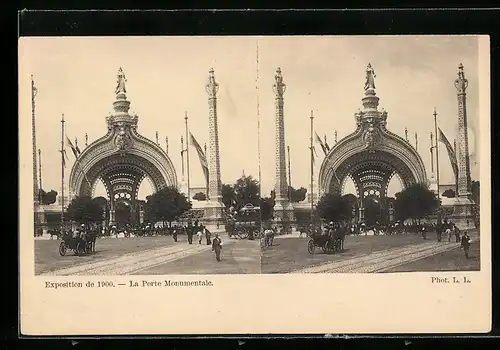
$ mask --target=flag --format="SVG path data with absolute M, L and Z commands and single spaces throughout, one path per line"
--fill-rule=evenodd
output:
M 325 140 L 324 146 L 325 144 L 325 148 L 327 152 L 330 151 L 330 147 L 326 141 Z
M 458 167 L 456 154 L 451 145 L 440 128 L 439 129 L 439 138 L 438 140 L 444 144 L 447 150 L 448 154 L 454 173 L 455 177 L 459 176 L 458 175 Z
M 78 156 L 81 152 L 81 151 L 78 146 L 79 145 L 75 144 L 75 146 Z
M 62 166 L 65 167 L 66 167 L 66 161 L 68 160 L 68 156 L 67 155 L 66 150 L 62 150 L 64 151 L 58 151 L 61 152 L 62 160 Z
M 209 173 L 208 169 L 208 165 L 207 161 L 206 156 L 202 148 L 192 134 L 190 133 L 191 144 L 196 148 L 200 162 L 201 165 L 204 173 L 207 184 L 208 184 L 208 177 Z
M 78 159 L 78 152 L 74 145 L 73 145 L 71 141 L 67 136 L 66 134 L 66 143 L 68 144 L 72 151 L 76 159 L 77 157 Z
M 320 144 L 321 147 L 325 154 L 326 155 L 328 151 L 327 150 L 325 145 L 321 139 L 318 135 L 319 134 L 315 133 L 316 137 L 316 142 Z

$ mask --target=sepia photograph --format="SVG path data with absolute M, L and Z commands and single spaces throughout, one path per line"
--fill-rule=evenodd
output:
M 479 270 L 479 160 L 476 152 L 479 132 L 478 103 L 478 37 L 323 38 L 312 41 L 306 38 L 163 38 L 98 40 L 91 38 L 69 39 L 57 38 L 34 42 L 28 54 L 37 58 L 32 65 L 33 171 L 35 206 L 35 272 L 44 275 L 200 274 L 389 272 Z M 138 39 L 142 49 L 134 56 L 126 47 L 137 46 Z M 200 56 L 208 58 L 206 67 L 196 63 Z M 95 61 L 96 54 L 106 59 Z
M 45 293 L 76 293 L 84 299 L 95 283 L 89 277 L 100 277 L 96 286 L 127 289 L 169 286 L 212 287 L 220 274 L 227 285 L 235 275 L 246 275 L 258 284 L 239 295 L 253 294 L 281 283 L 282 288 L 327 288 L 310 275 L 319 275 L 349 294 L 349 284 L 363 285 L 362 275 L 424 278 L 441 289 L 458 281 L 466 287 L 472 273 L 485 272 L 486 244 L 490 244 L 490 226 L 481 234 L 480 181 L 489 180 L 489 165 L 483 161 L 489 136 L 489 105 L 481 98 L 490 92 L 482 65 L 481 36 L 392 36 L 100 37 L 27 37 L 20 40 L 20 136 L 21 153 L 33 163 L 22 162 L 21 173 L 26 175 L 23 213 L 33 214 L 32 230 L 21 230 L 21 265 L 41 280 Z M 238 295 L 244 285 L 219 289 L 217 293 Z M 190 291 L 190 298 L 202 298 L 201 292 Z M 204 318 L 217 312 L 206 306 Z M 348 282 L 334 283 L 331 278 L 343 278 Z M 208 292 L 219 303 L 221 297 Z

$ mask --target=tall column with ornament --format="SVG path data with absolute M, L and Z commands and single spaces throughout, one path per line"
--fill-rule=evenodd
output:
M 471 200 L 471 187 L 470 164 L 468 140 L 468 127 L 466 101 L 466 90 L 468 86 L 468 81 L 465 76 L 463 65 L 460 62 L 458 69 L 458 76 L 454 83 L 457 90 L 458 108 L 458 152 L 457 156 L 458 160 L 458 196 L 454 206 L 454 212 L 453 216 L 454 221 L 459 228 L 466 228 L 473 223 L 472 207 L 473 203 Z
M 222 203 L 220 163 L 219 141 L 218 130 L 217 101 L 217 94 L 219 86 L 215 79 L 214 70 L 210 68 L 208 81 L 205 87 L 208 96 L 209 118 L 209 147 L 207 157 L 209 174 L 208 195 L 208 199 L 205 211 L 204 221 L 206 226 L 211 226 L 213 231 L 218 228 L 223 227 L 223 214 L 224 204 Z
M 275 153 L 276 161 L 275 184 L 275 201 L 274 212 L 275 218 L 278 223 L 281 222 L 283 226 L 287 226 L 289 222 L 293 220 L 294 216 L 293 208 L 288 197 L 288 188 L 286 168 L 285 130 L 284 125 L 284 93 L 286 90 L 286 86 L 283 81 L 281 69 L 278 66 L 275 76 L 275 82 L 273 86 L 273 90 L 275 94 L 275 122 L 276 148 Z

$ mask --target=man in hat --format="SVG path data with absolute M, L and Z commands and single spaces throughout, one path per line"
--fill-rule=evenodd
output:
M 220 255 L 222 247 L 222 241 L 219 235 L 216 231 L 214 239 L 212 241 L 212 251 L 216 252 L 215 253 L 216 259 L 219 263 L 221 260 Z
M 204 231 L 205 232 L 206 244 L 209 245 L 212 243 L 211 240 L 211 233 L 206 227 L 202 226 L 202 231 Z
M 466 259 L 468 259 L 469 255 L 469 250 L 471 241 L 469 236 L 467 230 L 465 230 L 461 240 L 461 249 L 463 249 L 465 254 Z

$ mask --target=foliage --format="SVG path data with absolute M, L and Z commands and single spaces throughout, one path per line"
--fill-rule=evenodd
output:
M 274 209 L 275 202 L 273 198 L 269 197 L 265 197 L 260 199 L 261 218 L 263 222 L 264 221 L 271 220 L 273 217 Z
M 233 186 L 232 186 L 228 184 L 223 184 L 221 189 L 222 201 L 227 209 L 228 208 L 230 207 L 233 201 L 235 201 L 236 197 L 235 192 Z
M 323 196 L 318 202 L 316 210 L 316 214 L 324 220 L 337 222 L 347 220 L 351 218 L 352 210 L 349 200 L 345 196 L 341 196 L 336 193 L 328 193 Z
M 239 178 L 234 186 L 235 198 L 237 204 L 237 208 L 240 208 L 245 205 L 250 203 L 255 206 L 260 204 L 260 200 L 259 196 L 260 188 L 259 182 L 251 176 L 243 176 Z
M 345 194 L 343 197 L 349 204 L 352 212 L 352 209 L 357 207 L 357 201 L 358 203 L 357 197 L 353 194 L 352 194 L 348 193 L 350 194 Z
M 105 209 L 107 206 L 107 199 L 101 196 L 99 197 L 92 198 L 94 199 L 92 200 L 102 208 Z
M 473 180 L 471 184 L 471 198 L 474 202 L 476 204 L 479 206 L 480 204 L 480 183 L 481 182 Z
M 430 190 L 426 184 L 415 184 L 408 187 L 404 190 L 396 194 L 396 198 L 394 202 L 394 206 L 396 217 L 400 220 L 404 220 L 409 218 L 416 219 L 420 219 L 432 213 L 439 208 L 439 200 L 436 196 L 435 193 Z
M 79 196 L 74 198 L 68 206 L 67 211 L 67 215 L 69 219 L 75 221 L 79 223 L 83 223 L 100 222 L 102 219 L 103 210 L 100 205 L 89 196 Z
M 376 223 L 376 222 L 380 222 L 379 223 L 383 221 L 383 216 L 381 210 L 382 210 L 382 206 L 379 200 L 374 200 L 376 199 L 368 197 L 363 200 L 364 214 L 365 221 L 367 225 L 372 225 Z
M 290 202 L 295 203 L 301 202 L 301 201 L 305 200 L 307 191 L 307 189 L 303 187 L 296 189 L 291 186 L 289 186 L 288 188 L 290 199 L 289 197 Z
M 449 198 L 455 198 L 456 194 L 456 192 L 452 189 L 448 189 L 446 190 L 442 193 L 443 198 L 444 197 Z
M 191 204 L 184 194 L 180 193 L 176 187 L 170 186 L 172 187 L 166 187 L 155 193 L 147 197 L 146 200 L 145 210 L 147 218 L 152 221 L 172 222 L 191 208 Z
M 130 223 L 131 221 L 131 211 L 129 206 L 123 202 L 117 202 L 115 205 L 115 220 L 119 227 L 120 226 L 125 225 Z
M 192 198 L 193 199 L 199 201 L 205 201 L 207 199 L 206 194 L 202 192 L 199 192 L 195 194 Z
M 46 192 L 42 189 L 40 189 L 39 192 L 40 193 L 39 196 L 40 203 L 44 205 L 49 205 L 55 203 L 57 198 L 58 192 L 51 190 L 48 192 Z

